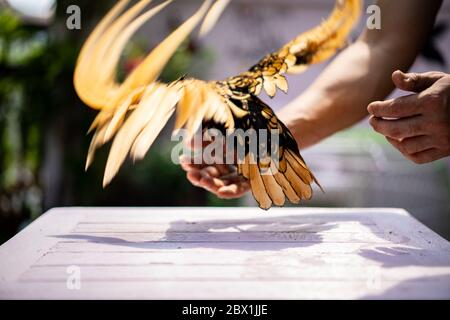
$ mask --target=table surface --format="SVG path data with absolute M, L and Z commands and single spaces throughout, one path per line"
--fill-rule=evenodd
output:
M 423 225 L 401 209 L 282 208 L 265 211 L 255 208 L 58 208 L 49 211 L 0 247 L 0 298 L 7 299 L 25 298 L 52 299 L 260 299 L 307 299 L 450 298 L 450 243 Z

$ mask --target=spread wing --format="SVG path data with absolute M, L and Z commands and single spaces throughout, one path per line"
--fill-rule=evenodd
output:
M 86 168 L 92 163 L 96 149 L 109 141 L 113 140 L 106 166 L 103 184 L 107 185 L 116 174 L 128 155 L 136 159 L 143 158 L 162 129 L 173 114 L 177 113 L 175 129 L 186 128 L 192 135 L 203 124 L 234 130 L 260 129 L 277 130 L 280 141 L 276 147 L 276 158 L 253 152 L 247 145 L 244 159 L 238 162 L 238 173 L 249 180 L 253 194 L 261 208 L 268 209 L 272 204 L 282 206 L 287 198 L 294 203 L 312 196 L 311 183 L 317 182 L 299 153 L 297 144 L 288 129 L 275 115 L 269 106 L 257 97 L 262 87 L 271 96 L 275 96 L 276 88 L 287 91 L 287 82 L 283 75 L 287 72 L 298 72 L 310 64 L 319 62 L 329 57 L 342 46 L 359 13 L 360 0 L 338 1 L 330 17 L 319 26 L 301 35 L 273 54 L 267 56 L 246 72 L 222 81 L 206 82 L 194 79 L 181 79 L 169 84 L 159 83 L 158 78 L 162 70 L 181 43 L 205 17 L 201 32 L 208 32 L 230 0 L 218 0 L 211 6 L 212 0 L 206 0 L 195 13 L 148 54 L 144 61 L 121 83 L 116 82 L 116 68 L 125 45 L 134 32 L 153 16 L 166 7 L 172 0 L 167 1 L 141 14 L 141 10 L 152 0 L 142 0 L 123 12 L 130 0 L 120 0 L 108 13 L 89 36 L 80 53 L 74 75 L 74 86 L 79 96 L 85 103 L 99 112 L 89 131 L 95 130 L 88 153 Z
M 244 90 L 258 96 L 262 88 L 271 97 L 275 96 L 277 88 L 285 92 L 289 89 L 284 73 L 299 73 L 305 70 L 312 64 L 319 63 L 331 57 L 339 49 L 346 44 L 346 40 L 352 28 L 358 20 L 361 10 L 361 0 L 337 0 L 335 7 L 329 17 L 318 26 L 300 35 L 277 51 L 266 56 L 247 71 L 226 80 L 229 86 L 235 90 Z

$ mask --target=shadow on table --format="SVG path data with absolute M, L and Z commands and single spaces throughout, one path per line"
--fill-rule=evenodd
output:
M 94 233 L 86 234 L 75 234 L 53 235 L 58 238 L 84 240 L 91 242 L 130 247 L 141 249 L 175 249 L 208 248 L 236 250 L 264 250 L 273 251 L 287 248 L 311 246 L 321 243 L 323 239 L 321 232 L 327 231 L 337 227 L 336 223 L 327 221 L 315 215 L 307 216 L 294 216 L 288 216 L 248 219 L 221 219 L 198 221 L 179 220 L 172 222 L 162 238 L 154 241 L 131 241 L 119 237 L 117 232 L 112 232 L 115 236 L 99 236 Z M 120 233 L 134 233 L 124 229 Z M 170 246 L 171 242 L 177 245 Z
M 214 248 L 219 249 L 258 250 L 280 250 L 286 248 L 313 246 L 322 243 L 324 239 L 324 233 L 338 227 L 341 222 L 355 221 L 384 240 L 388 240 L 387 236 L 382 233 L 374 222 L 366 217 L 336 215 L 332 214 L 316 214 L 312 215 L 296 215 L 254 218 L 230 219 L 218 219 L 197 221 L 181 220 L 173 221 L 160 239 L 149 241 L 131 241 L 125 237 L 120 237 L 120 233 L 131 233 L 135 231 L 123 229 L 118 232 L 111 231 L 111 236 L 103 235 L 108 232 L 93 231 L 85 234 L 76 233 L 53 236 L 59 238 L 85 240 L 91 242 L 146 249 Z M 354 242 L 362 240 L 348 239 Z M 101 235 L 95 233 L 103 233 Z
M 225 250 L 262 251 L 276 251 L 288 248 L 308 247 L 320 244 L 324 241 L 324 233 L 336 228 L 342 222 L 357 222 L 366 230 L 355 234 L 366 238 L 365 231 L 370 236 L 374 235 L 382 242 L 367 241 L 367 245 L 354 253 L 368 259 L 380 263 L 382 267 L 421 266 L 450 266 L 450 258 L 446 256 L 429 258 L 434 253 L 425 248 L 412 248 L 409 243 L 410 239 L 406 236 L 380 230 L 376 223 L 366 216 L 351 215 L 347 216 L 336 214 L 315 214 L 313 215 L 296 215 L 261 218 L 220 219 L 197 221 L 179 220 L 171 222 L 169 227 L 161 238 L 156 240 L 132 241 L 120 237 L 120 233 L 133 233 L 133 231 L 124 229 L 119 232 L 110 231 L 115 236 L 96 235 L 95 229 L 92 233 L 84 234 L 75 233 L 53 236 L 58 238 L 83 240 L 96 243 L 130 247 L 145 250 L 163 249 L 168 250 L 200 248 L 208 248 Z M 346 241 L 334 242 L 337 246 L 341 243 L 365 243 L 365 239 L 352 238 L 349 231 L 349 237 Z
M 395 285 L 381 293 L 361 297 L 361 299 L 370 299 L 374 300 L 381 299 L 398 299 L 398 297 L 402 297 L 404 299 L 450 299 L 450 274 L 438 275 L 440 276 L 422 277 L 414 278 L 403 281 Z M 422 290 L 416 290 L 419 286 Z
M 413 248 L 405 246 L 398 246 L 392 247 L 382 246 L 378 246 L 370 249 L 360 249 L 359 255 L 365 258 L 379 262 L 381 267 L 391 268 L 414 265 L 415 266 L 450 266 L 450 257 L 443 255 L 437 255 L 429 250 L 420 248 Z

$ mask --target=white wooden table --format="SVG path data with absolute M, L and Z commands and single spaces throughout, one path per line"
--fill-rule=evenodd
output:
M 101 299 L 229 299 L 282 299 L 425 298 L 450 298 L 450 244 L 401 209 L 344 209 L 294 208 L 272 209 L 267 212 L 251 208 L 60 208 L 49 211 L 13 238 L 0 247 L 0 299 L 26 298 Z

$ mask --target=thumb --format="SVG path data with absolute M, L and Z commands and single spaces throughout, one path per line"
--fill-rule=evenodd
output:
M 397 88 L 405 91 L 409 91 L 418 93 L 428 88 L 445 75 L 444 73 L 435 71 L 423 73 L 404 73 L 399 70 L 392 73 L 392 79 L 394 83 Z

